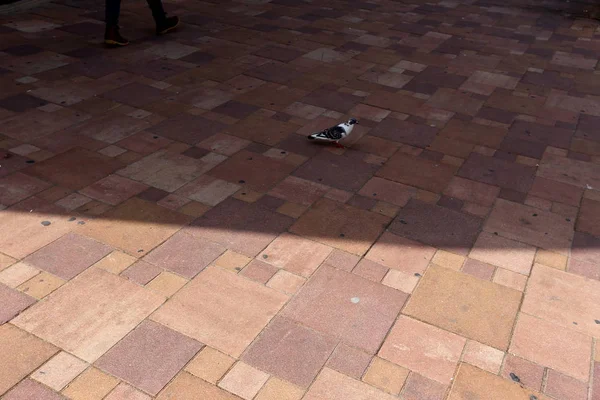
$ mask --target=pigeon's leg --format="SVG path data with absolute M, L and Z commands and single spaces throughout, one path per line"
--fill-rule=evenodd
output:
M 345 147 L 341 144 L 339 142 L 335 142 L 336 147 L 338 148 L 345 149 Z

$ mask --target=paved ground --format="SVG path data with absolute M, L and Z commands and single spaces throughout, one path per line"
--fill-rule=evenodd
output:
M 600 185 L 600 30 L 598 21 L 568 19 L 557 13 L 475 1 L 336 1 L 311 3 L 295 0 L 206 2 L 179 0 L 167 6 L 187 23 L 178 33 L 154 39 L 149 12 L 141 1 L 124 1 L 123 31 L 134 40 L 129 48 L 105 51 L 99 44 L 103 31 L 101 2 L 59 1 L 29 13 L 0 18 L 0 324 L 0 393 L 7 400 L 103 399 L 410 400 L 596 400 L 600 399 Z M 313 145 L 304 136 L 352 116 L 361 119 L 345 150 Z

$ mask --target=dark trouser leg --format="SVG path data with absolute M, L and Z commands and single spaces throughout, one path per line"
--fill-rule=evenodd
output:
M 120 12 L 121 0 L 106 0 L 105 7 L 105 21 L 107 26 L 117 26 L 118 24 Z
M 148 6 L 150 7 L 154 19 L 157 24 L 163 22 L 165 18 L 166 15 L 161 0 L 147 0 Z

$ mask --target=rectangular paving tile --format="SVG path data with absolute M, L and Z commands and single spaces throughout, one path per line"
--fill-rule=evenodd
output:
M 7 207 L 12 205 L 46 189 L 52 185 L 49 183 L 31 176 L 18 172 L 14 174 L 0 178 L 0 204 Z
M 437 193 L 441 193 L 449 183 L 456 172 L 456 167 L 429 160 L 424 158 L 398 152 L 387 161 L 382 168 L 377 171 L 376 175 L 380 177 Z
M 186 372 L 182 372 L 158 395 L 157 400 L 195 400 L 199 398 L 215 400 L 239 400 L 239 397 L 235 396 L 224 390 L 223 390 L 216 386 L 206 382 Z
M 264 286 L 217 267 L 208 267 L 189 284 L 179 291 L 171 300 L 152 315 L 151 319 L 234 357 L 239 357 L 246 348 L 287 301 L 286 296 Z
M 96 182 L 80 191 L 81 194 L 108 204 L 117 205 L 133 196 L 134 196 L 147 189 L 147 185 L 116 175 L 111 175 Z
M 426 244 L 444 249 L 454 253 L 465 255 L 468 253 L 475 241 L 482 222 L 479 218 L 443 207 L 433 205 L 417 200 L 411 199 L 405 207 L 401 209 L 389 228 L 390 232 Z
M 89 362 L 93 362 L 120 340 L 154 310 L 164 302 L 164 298 L 110 273 L 100 269 L 90 269 L 76 278 L 56 292 L 48 300 L 38 304 L 12 321 L 17 326 Z
M 285 318 L 277 318 L 260 336 L 258 340 L 250 347 L 243 357 L 245 362 L 261 370 L 300 386 L 306 388 L 310 385 L 333 351 L 337 343 L 336 339 L 316 332 L 293 322 Z
M 462 166 L 458 173 L 459 176 L 476 181 L 503 188 L 513 190 L 524 193 L 528 192 L 532 186 L 535 174 L 535 168 L 528 166 L 482 155 L 478 153 L 472 153 Z
M 12 319 L 37 301 L 34 298 L 22 293 L 3 284 L 0 284 L 0 300 L 3 306 L 0 310 L 0 324 L 4 324 Z
M 479 236 L 469 256 L 471 258 L 481 261 L 515 272 L 528 276 L 532 266 L 536 251 L 535 247 L 511 240 L 492 234 L 483 231 Z
M 494 234 L 495 233 L 510 239 L 515 240 L 562 254 L 567 255 L 570 248 L 573 236 L 574 222 L 568 221 L 562 216 L 528 206 L 499 199 L 496 203 L 484 227 L 484 231 Z
M 600 188 L 600 165 L 596 164 L 550 154 L 546 154 L 541 161 L 538 171 L 538 176 L 551 180 L 565 183 L 582 188 L 587 188 L 588 185 L 594 188 Z
M 37 400 L 64 400 L 65 397 L 54 391 L 35 381 L 30 379 L 27 379 L 22 381 L 3 397 L 4 400 L 36 399 Z
M 377 350 L 394 321 L 406 299 L 407 295 L 386 286 L 365 279 L 356 275 L 327 266 L 322 266 L 283 311 L 281 315 L 336 338 L 348 345 L 356 347 L 372 354 Z
M 389 221 L 388 217 L 356 208 L 327 199 L 323 199 L 318 202 L 307 212 L 290 228 L 290 232 L 347 252 L 361 256 L 367 251 L 387 225 Z
M 204 140 L 224 130 L 227 126 L 220 122 L 207 119 L 204 117 L 183 113 L 171 118 L 149 128 L 148 131 L 163 137 L 192 145 L 195 145 Z
M 152 395 L 156 395 L 183 367 L 202 347 L 201 343 L 161 325 L 151 321 L 145 321 L 105 354 L 96 363 L 97 367 L 130 383 L 134 386 Z
M 303 400 L 367 400 L 392 400 L 398 398 L 377 389 L 367 384 L 351 378 L 329 368 L 325 368 L 319 375 L 317 379 L 305 396 Z
M 386 231 L 373 246 L 365 256 L 366 259 L 371 260 L 389 268 L 412 274 L 418 273 L 421 274 L 424 272 L 436 251 L 436 249 L 402 237 L 397 236 Z
M 521 293 L 517 291 L 497 284 L 482 280 L 460 272 L 433 265 L 428 269 L 403 312 L 405 314 L 466 337 L 505 351 L 508 347 L 513 326 L 521 300 Z
M 359 194 L 366 197 L 370 197 L 379 201 L 383 201 L 389 203 L 402 207 L 406 205 L 409 200 L 416 195 L 417 190 L 413 187 L 377 177 L 373 177 L 364 185 L 358 193 Z
M 268 246 L 258 257 L 266 263 L 293 273 L 307 277 L 311 275 L 331 253 L 332 248 L 319 243 L 308 240 L 299 236 L 283 233 Z
M 435 137 L 438 130 L 436 128 L 421 124 L 417 124 L 407 121 L 391 118 L 386 118 L 372 129 L 368 134 L 396 142 L 422 148 L 425 148 L 430 145 Z

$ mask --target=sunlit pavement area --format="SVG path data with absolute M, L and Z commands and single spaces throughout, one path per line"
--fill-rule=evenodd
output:
M 157 39 L 149 10 L 143 1 L 124 1 L 121 18 L 122 34 L 132 40 L 128 48 L 104 49 L 103 2 L 59 0 L 23 13 L 0 16 L 0 394 L 7 400 L 147 400 L 393 400 L 600 400 L 600 22 L 593 18 L 570 16 L 543 2 L 470 0 L 416 1 L 312 1 L 289 0 L 205 1 L 180 0 L 165 3 L 168 13 L 182 17 L 180 30 Z M 306 136 L 352 117 L 360 121 L 341 149 L 308 141 Z

